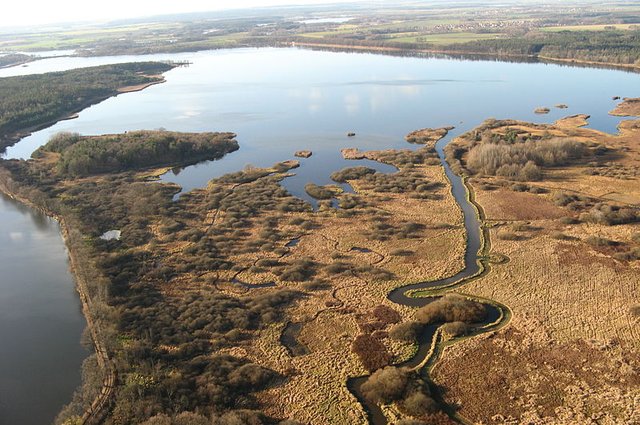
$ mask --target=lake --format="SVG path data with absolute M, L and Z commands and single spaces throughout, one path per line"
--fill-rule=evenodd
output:
M 63 405 L 69 401 L 72 393 L 80 382 L 80 365 L 88 353 L 80 344 L 80 336 L 86 324 L 81 312 L 81 305 L 68 269 L 66 252 L 57 222 L 4 196 L 0 196 L 0 308 L 0 425 L 38 425 L 50 423 Z
M 188 60 L 193 64 L 166 72 L 167 82 L 136 93 L 123 94 L 82 111 L 77 119 L 65 121 L 31 135 L 7 151 L 6 158 L 26 158 L 52 135 L 60 131 L 99 134 L 162 128 L 179 131 L 231 131 L 237 133 L 241 149 L 219 160 L 204 163 L 167 173 L 162 180 L 178 183 L 185 190 L 203 186 L 212 178 L 248 166 L 266 166 L 291 158 L 296 150 L 308 149 L 314 152 L 283 184 L 294 194 L 308 200 L 303 189 L 305 183 L 329 184 L 331 172 L 357 163 L 341 159 L 340 148 L 351 147 L 365 149 L 412 148 L 402 138 L 410 131 L 425 127 L 456 126 L 450 137 L 473 128 L 487 118 L 510 118 L 547 123 L 568 115 L 582 113 L 591 114 L 590 127 L 613 133 L 620 119 L 606 114 L 616 105 L 611 96 L 640 97 L 638 74 L 623 71 L 544 64 L 389 56 L 364 53 L 344 53 L 285 48 L 245 49 L 162 55 L 89 58 L 51 58 L 30 63 L 28 67 L 0 69 L 0 77 L 128 61 L 157 60 Z M 42 337 L 40 350 L 30 345 L 40 332 L 52 334 L 39 320 L 16 319 L 10 327 L 0 326 L 0 338 L 22 348 L 45 352 L 47 356 L 23 357 L 0 350 L 0 364 L 24 379 L 33 392 L 10 392 L 13 401 L 8 404 L 4 377 L 0 389 L 0 423 L 15 406 L 44 397 L 46 374 L 61 367 L 54 358 L 72 359 L 67 386 L 56 385 L 50 390 L 62 400 L 59 405 L 70 398 L 84 352 L 79 345 L 82 318 L 56 225 L 41 217 L 38 222 L 30 211 L 3 200 L 0 209 L 0 238 L 7 234 L 0 262 L 3 277 L 0 296 L 0 314 L 18 317 L 27 311 L 54 318 L 62 310 L 68 322 L 60 322 L 55 341 Z M 28 243 L 10 238 L 16 225 L 24 234 L 42 235 L 42 222 L 47 223 L 47 243 L 28 237 Z M 53 288 L 70 297 L 64 301 L 45 293 Z M 548 115 L 535 115 L 534 109 L 543 105 L 552 109 Z M 374 167 L 387 173 L 393 168 L 378 164 Z M 44 416 L 54 418 L 56 409 L 51 407 Z M 18 300 L 34 302 L 27 310 Z M 29 417 L 38 414 L 33 402 Z M 21 420 L 6 423 L 47 423 Z M 568 109 L 553 108 L 560 103 L 569 105 Z M 44 281 L 28 273 L 43 274 Z M 356 137 L 347 137 L 348 132 L 356 132 Z M 63 331 L 71 336 L 62 340 Z M 26 360 L 40 361 L 37 366 Z

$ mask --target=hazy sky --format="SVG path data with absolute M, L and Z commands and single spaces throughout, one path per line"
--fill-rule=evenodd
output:
M 237 8 L 244 8 L 277 5 L 338 3 L 342 3 L 354 0 L 187 0 L 53 0 L 4 0 L 0 10 L 0 26 L 18 26 L 73 21 L 81 21 L 88 20 L 92 21 L 176 13 L 206 11 Z

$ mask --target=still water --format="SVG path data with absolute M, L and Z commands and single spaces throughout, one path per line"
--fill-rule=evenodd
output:
M 80 336 L 85 324 L 78 296 L 68 269 L 66 253 L 57 222 L 10 199 L 0 195 L 0 400 L 0 425 L 40 425 L 50 423 L 63 404 L 68 403 L 74 390 L 80 382 L 80 365 L 88 353 L 80 344 Z
M 619 119 L 606 114 L 616 105 L 611 96 L 640 97 L 638 74 L 621 71 L 542 64 L 529 64 L 435 58 L 398 57 L 359 53 L 335 53 L 288 48 L 284 49 L 243 49 L 164 55 L 90 58 L 56 58 L 37 61 L 23 67 L 0 70 L 0 77 L 20 74 L 53 71 L 118 62 L 149 60 L 189 60 L 193 64 L 166 72 L 167 82 L 136 93 L 123 94 L 82 111 L 78 119 L 61 122 L 50 128 L 35 133 L 7 151 L 7 158 L 26 158 L 52 135 L 60 131 L 72 131 L 87 134 L 117 133 L 131 130 L 164 128 L 179 131 L 231 131 L 237 133 L 241 149 L 221 159 L 169 172 L 162 179 L 178 183 L 185 190 L 205 185 L 209 179 L 250 165 L 269 166 L 276 162 L 292 158 L 295 150 L 313 150 L 313 157 L 303 160 L 295 175 L 282 183 L 294 194 L 307 199 L 302 187 L 309 182 L 327 184 L 331 172 L 354 163 L 341 159 L 340 149 L 347 147 L 366 149 L 409 148 L 402 136 L 413 130 L 425 127 L 455 126 L 452 137 L 472 128 L 488 117 L 511 118 L 540 122 L 550 122 L 567 115 L 582 113 L 591 114 L 590 126 L 605 131 L 614 132 Z M 3 274 L 0 298 L 0 314 L 18 314 L 26 310 L 18 303 L 4 297 L 20 289 L 20 297 L 38 301 L 46 283 L 13 272 L 21 262 L 31 272 L 38 271 L 58 282 L 71 298 L 68 302 L 45 299 L 29 308 L 40 315 L 54 307 L 65 311 L 70 321 L 82 322 L 70 277 L 67 272 L 64 251 L 56 229 L 52 223 L 54 245 L 47 248 L 36 244 L 1 252 L 0 269 Z M 35 367 L 5 353 L 4 346 L 0 351 L 0 365 L 8 367 L 35 389 L 44 390 L 45 374 L 58 369 L 58 363 L 46 357 L 38 357 L 42 363 Z M 0 327 L 0 340 L 28 346 L 15 335 L 31 338 L 44 327 L 35 321 L 17 320 L 10 328 Z M 74 357 L 68 353 L 77 352 L 81 325 L 59 325 L 75 337 L 65 342 L 45 340 L 48 356 Z M 20 213 L 16 206 L 3 203 L 0 212 L 0 236 L 14 232 L 9 217 Z M 77 380 L 81 351 L 72 369 L 76 371 L 67 387 L 56 386 L 53 392 L 67 400 Z M 4 379 L 0 389 L 0 423 L 6 410 Z M 30 219 L 23 222 L 29 234 L 37 234 L 38 225 Z M 42 250 L 59 259 L 41 266 Z M 532 110 L 541 106 L 551 107 L 550 115 L 536 115 Z M 36 392 L 28 392 L 8 405 L 32 399 Z M 391 166 L 375 165 L 380 171 L 392 171 Z M 568 109 L 553 108 L 559 103 L 568 104 Z M 18 252 L 22 256 L 20 261 L 10 259 Z M 346 137 L 347 132 L 356 132 L 355 138 Z M 47 413 L 53 418 L 56 409 Z

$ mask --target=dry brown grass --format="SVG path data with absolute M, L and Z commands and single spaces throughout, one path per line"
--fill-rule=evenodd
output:
M 546 193 L 536 194 L 512 191 L 508 189 L 485 190 L 489 184 L 499 187 L 505 186 L 495 178 L 482 178 L 472 183 L 491 229 L 492 252 L 507 255 L 511 262 L 494 266 L 490 274 L 465 286 L 465 292 L 495 300 L 508 306 L 513 311 L 513 320 L 509 326 L 495 333 L 448 347 L 432 374 L 435 380 L 447 388 L 446 400 L 460 404 L 460 414 L 474 423 L 498 424 L 509 423 L 554 424 L 581 423 L 625 424 L 639 422 L 640 376 L 640 322 L 631 312 L 632 306 L 640 300 L 640 261 L 618 261 L 613 256 L 617 248 L 590 246 L 586 240 L 591 235 L 631 245 L 631 235 L 639 231 L 640 224 L 628 224 L 612 226 L 590 223 L 565 224 L 557 218 L 575 216 L 576 212 L 552 204 L 554 193 L 563 192 L 612 203 L 637 203 L 640 199 L 639 179 L 621 180 L 612 177 L 587 175 L 584 171 L 591 165 L 576 164 L 569 167 L 545 169 L 545 179 L 537 185 L 547 189 Z M 635 125 L 623 124 L 621 135 L 615 136 L 583 128 L 571 128 L 566 120 L 563 124 L 541 128 L 519 123 L 520 129 L 533 133 L 542 131 L 607 146 L 610 150 L 607 161 L 624 165 L 636 164 L 640 158 L 637 143 L 640 133 Z M 497 236 L 505 231 L 521 237 L 504 239 Z M 493 131 L 504 132 L 506 128 L 498 128 Z M 559 231 L 565 237 L 557 238 Z
M 298 338 L 311 352 L 303 357 L 289 357 L 272 334 L 264 334 L 256 345 L 257 351 L 248 354 L 253 360 L 282 372 L 292 367 L 296 371 L 282 387 L 272 389 L 263 395 L 269 414 L 281 417 L 292 417 L 309 424 L 341 423 L 365 423 L 364 412 L 344 384 L 348 377 L 368 373 L 352 350 L 352 343 L 367 327 L 367 318 L 374 320 L 375 307 L 381 304 L 394 308 L 405 321 L 412 315 L 413 309 L 392 304 L 385 298 L 388 292 L 399 285 L 420 280 L 437 279 L 456 272 L 463 266 L 464 229 L 461 225 L 462 216 L 448 189 L 448 184 L 440 166 L 423 166 L 421 170 L 428 181 L 440 182 L 444 185 L 438 192 L 443 197 L 438 200 L 419 200 L 410 198 L 407 194 L 392 194 L 383 196 L 360 189 L 357 181 L 352 182 L 358 194 L 363 196 L 373 208 L 388 212 L 391 223 L 410 221 L 426 225 L 423 236 L 416 239 L 392 239 L 385 241 L 371 240 L 362 233 L 369 224 L 369 217 L 341 217 L 330 211 L 314 213 L 318 228 L 305 234 L 290 255 L 291 259 L 309 256 L 322 263 L 330 263 L 337 254 L 341 261 L 372 265 L 392 272 L 397 278 L 388 281 L 372 279 L 364 275 L 346 273 L 330 277 L 331 290 L 317 292 L 300 302 L 291 313 L 291 320 L 306 322 Z M 382 341 L 395 362 L 408 358 L 412 351 L 412 345 L 383 337 Z M 399 249 L 413 251 L 410 256 L 390 255 Z M 365 248 L 372 252 L 353 251 L 352 247 Z
M 640 116 L 640 98 L 624 98 L 622 102 L 612 111 L 610 113 L 611 115 L 620 116 Z
M 528 220 L 549 219 L 558 218 L 567 214 L 562 208 L 555 205 L 549 200 L 539 195 L 526 192 L 514 192 L 509 189 L 502 188 L 495 191 L 478 191 L 478 201 L 483 207 L 487 216 L 494 220 Z

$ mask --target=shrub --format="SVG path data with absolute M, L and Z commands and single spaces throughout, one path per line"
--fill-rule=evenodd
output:
M 299 259 L 285 267 L 280 274 L 280 278 L 284 281 L 304 281 L 312 277 L 316 273 L 317 264 L 313 261 L 309 259 Z
M 320 290 L 325 290 L 331 288 L 331 286 L 327 281 L 318 279 L 316 279 L 306 282 L 302 285 L 305 290 L 309 290 L 313 291 Z
M 551 238 L 559 240 L 570 240 L 573 239 L 569 236 L 561 232 L 557 231 L 550 234 Z
M 467 323 L 459 321 L 444 324 L 442 327 L 443 332 L 452 337 L 456 337 L 466 335 L 470 332 L 471 328 Z
M 365 383 L 361 387 L 362 392 L 366 398 L 376 403 L 382 403 L 387 404 L 401 399 L 403 396 L 407 387 L 410 383 L 410 376 L 411 372 L 407 369 L 388 366 L 373 373 Z
M 395 249 L 397 250 L 392 250 L 390 253 L 390 255 L 394 256 L 398 256 L 405 257 L 411 256 L 415 254 L 413 251 L 401 249 Z
M 265 415 L 259 412 L 251 410 L 237 410 L 233 411 L 227 412 L 219 416 L 212 416 L 211 425 L 266 425 L 272 423 Z
M 355 167 L 351 167 L 332 173 L 330 177 L 333 180 L 340 183 L 344 183 L 350 180 L 354 180 L 359 179 L 367 175 L 376 173 L 376 170 L 368 167 L 360 166 Z
M 384 344 L 379 340 L 367 334 L 363 334 L 356 337 L 352 345 L 352 351 L 357 354 L 362 364 L 368 371 L 372 372 L 386 366 L 388 366 L 391 360 L 391 356 L 388 352 Z
M 412 416 L 418 417 L 430 414 L 436 413 L 439 409 L 438 405 L 432 398 L 420 391 L 415 391 L 403 400 L 402 406 L 406 413 Z
M 514 241 L 521 240 L 523 236 L 516 233 L 506 231 L 502 231 L 497 234 L 499 239 L 504 240 Z
M 534 141 L 530 140 L 522 142 L 509 143 L 486 141 L 476 145 L 469 152 L 467 163 L 467 168 L 476 174 L 495 175 L 526 180 L 539 180 L 542 176 L 539 166 L 558 166 L 583 157 L 586 151 L 584 144 L 572 140 L 555 138 L 546 140 Z
M 423 325 L 418 322 L 413 321 L 409 322 L 400 323 L 391 328 L 389 333 L 390 337 L 396 340 L 410 342 L 415 342 L 417 339 L 423 328 Z
M 384 305 L 378 305 L 373 309 L 373 314 L 381 323 L 382 321 L 385 325 L 398 323 L 401 319 L 400 314 L 394 309 L 388 306 Z
M 422 307 L 417 311 L 416 317 L 420 323 L 430 324 L 444 322 L 454 322 L 459 321 L 469 323 L 479 322 L 485 318 L 487 312 L 485 306 L 480 303 L 455 294 L 449 294 Z
M 307 183 L 304 188 L 306 193 L 312 197 L 319 200 L 325 200 L 333 198 L 335 195 L 335 190 L 330 190 L 332 189 L 326 187 L 317 185 L 313 183 Z
M 595 205 L 590 211 L 580 215 L 581 221 L 590 222 L 601 224 L 612 225 L 625 224 L 640 221 L 640 210 L 633 208 L 624 208 L 602 203 Z
M 564 217 L 560 218 L 560 222 L 567 225 L 578 224 L 580 221 L 577 219 L 576 218 L 567 216 L 568 217 Z
M 594 247 L 602 247 L 613 246 L 617 244 L 616 242 L 608 239 L 597 236 L 590 236 L 586 239 L 586 243 Z

